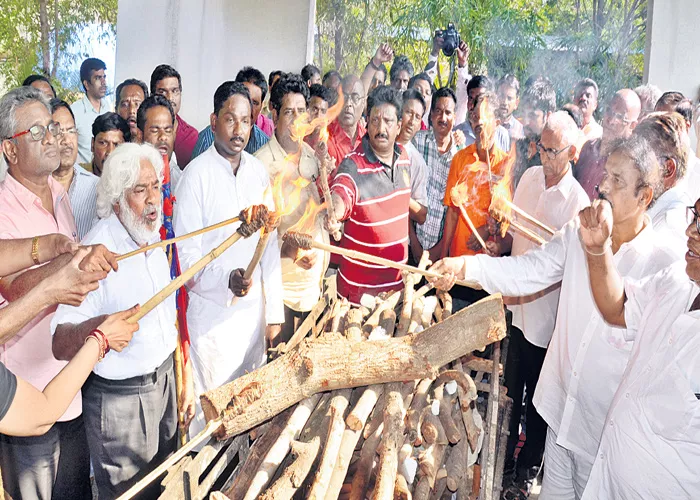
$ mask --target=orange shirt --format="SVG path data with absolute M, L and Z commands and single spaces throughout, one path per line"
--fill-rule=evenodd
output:
M 451 189 L 459 183 L 466 183 L 469 198 L 466 203 L 465 209 L 476 229 L 487 224 L 488 211 L 491 203 L 491 195 L 488 174 L 488 166 L 479 160 L 475 143 L 458 152 L 453 158 L 448 176 L 445 195 L 443 203 L 448 207 L 455 207 L 451 197 Z M 480 252 L 471 251 L 467 246 L 467 242 L 473 233 L 460 213 L 449 251 L 449 256 L 473 255 Z M 490 158 L 492 175 L 500 177 L 504 175 L 509 154 L 494 147 Z M 493 179 L 494 184 L 500 179 Z

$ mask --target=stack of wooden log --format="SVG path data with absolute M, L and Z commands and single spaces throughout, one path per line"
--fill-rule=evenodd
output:
M 217 457 L 219 475 L 235 454 L 239 464 L 209 498 L 224 499 L 340 498 L 357 499 L 416 499 L 475 498 L 484 480 L 479 472 L 490 442 L 500 438 L 486 426 L 493 410 L 503 419 L 503 405 L 498 405 L 499 366 L 497 353 L 493 361 L 467 355 L 506 335 L 501 296 L 492 296 L 452 317 L 452 299 L 446 292 L 427 297 L 429 285 L 416 289 L 417 275 L 404 275 L 405 291 L 365 300 L 362 307 L 350 307 L 347 302 L 336 298 L 332 285 L 289 343 L 278 348 L 279 359 L 201 398 L 206 416 L 223 420 L 218 442 L 212 440 L 201 453 L 209 459 L 205 464 L 198 456 L 174 467 L 164 482 L 166 488 L 162 498 L 182 498 L 177 478 L 207 469 L 208 477 L 185 479 L 186 498 L 204 498 L 216 478 L 212 478 L 210 461 Z M 495 474 L 495 452 L 489 461 L 492 478 Z M 483 394 L 495 391 L 497 396 L 484 401 Z

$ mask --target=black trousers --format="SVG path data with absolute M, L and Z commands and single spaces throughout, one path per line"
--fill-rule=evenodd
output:
M 90 482 L 90 458 L 83 415 L 72 420 L 56 423 L 45 435 L 26 437 L 13 437 L 2 435 L 0 439 L 0 459 L 4 487 L 14 500 L 52 500 L 90 500 L 92 496 Z
M 525 415 L 526 429 L 526 441 L 518 456 L 517 465 L 517 470 L 522 471 L 541 464 L 543 455 L 547 428 L 546 424 L 535 408 L 532 400 L 547 350 L 534 345 L 525 338 L 521 330 L 516 327 L 512 326 L 505 368 L 505 385 L 513 402 L 511 417 L 509 425 L 510 434 L 507 442 L 506 461 L 514 460 L 514 453 L 519 440 L 519 426 L 522 415 L 522 406 L 523 396 L 526 395 Z

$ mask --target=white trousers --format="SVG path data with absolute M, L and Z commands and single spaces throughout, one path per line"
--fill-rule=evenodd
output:
M 593 463 L 590 459 L 577 453 L 571 451 L 557 444 L 557 434 L 548 426 L 544 454 L 544 474 L 539 500 L 577 500 L 581 498 L 592 469 Z

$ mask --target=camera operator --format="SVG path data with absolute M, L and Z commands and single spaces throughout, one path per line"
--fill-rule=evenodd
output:
M 466 120 L 468 95 L 467 92 L 467 83 L 471 78 L 468 67 L 468 60 L 470 53 L 470 49 L 466 42 L 462 40 L 452 25 L 455 35 L 448 34 L 449 29 L 443 30 L 436 30 L 434 34 L 432 51 L 429 56 L 428 62 L 424 70 L 430 77 L 434 83 L 437 76 L 438 66 L 438 57 L 441 49 L 446 56 L 449 53 L 444 52 L 445 42 L 445 34 L 451 35 L 449 42 L 453 43 L 456 34 L 457 47 L 449 56 L 456 54 L 457 58 L 457 65 L 456 72 L 457 76 L 455 93 L 457 98 L 457 105 L 455 113 L 455 125 L 460 124 Z M 451 80 L 451 74 L 447 81 Z

